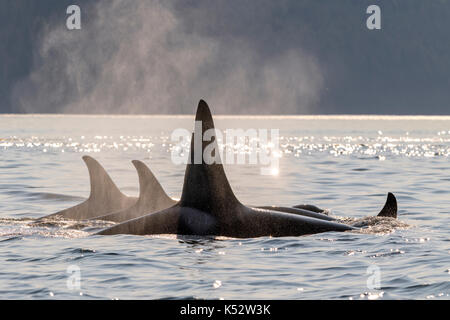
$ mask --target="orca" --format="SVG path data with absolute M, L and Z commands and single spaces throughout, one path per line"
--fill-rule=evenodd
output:
M 196 115 L 196 121 L 201 121 L 201 132 L 195 129 L 191 141 L 190 160 L 186 168 L 181 200 L 169 208 L 127 221 L 101 231 L 96 234 L 103 235 L 128 234 L 140 235 L 167 234 L 204 236 L 220 236 L 240 238 L 299 236 L 332 231 L 342 232 L 357 229 L 348 225 L 300 215 L 266 209 L 249 207 L 242 204 L 235 196 L 226 176 L 220 160 L 211 164 L 207 164 L 203 156 L 207 147 L 214 153 L 219 150 L 214 134 L 210 143 L 202 140 L 201 150 L 196 150 L 194 146 L 195 136 L 199 134 L 202 138 L 207 130 L 214 130 L 214 124 L 210 110 L 206 102 L 200 99 Z M 201 163 L 196 163 L 195 151 L 201 151 Z M 216 153 L 215 158 L 221 160 Z
M 178 202 L 168 196 L 155 176 L 144 162 L 137 160 L 133 160 L 132 162 L 136 169 L 139 177 L 140 193 L 137 202 L 130 207 L 123 210 L 107 214 L 99 217 L 91 218 L 91 220 L 102 220 L 120 223 L 129 220 L 167 208 L 174 205 Z M 324 214 L 325 210 L 312 205 L 303 205 L 291 207 L 267 206 L 257 206 L 257 208 L 283 212 L 301 215 L 329 221 L 336 221 L 337 219 Z M 388 199 L 383 209 L 377 216 L 388 216 L 385 212 L 391 212 L 396 213 L 396 205 L 395 198 L 392 193 L 389 193 Z M 392 206 L 392 201 L 395 205 L 395 207 Z M 302 208 L 309 208 L 307 209 L 300 209 Z
M 83 156 L 82 158 L 88 168 L 90 180 L 90 195 L 88 199 L 82 203 L 75 206 L 41 218 L 41 219 L 56 218 L 61 218 L 75 220 L 84 220 L 100 216 L 112 212 L 118 211 L 133 206 L 139 198 L 127 196 L 121 192 L 108 174 L 98 161 L 89 156 Z
M 139 179 L 140 193 L 137 201 L 135 204 L 128 208 L 101 216 L 93 218 L 95 220 L 102 220 L 116 222 L 121 222 L 129 220 L 170 207 L 176 204 L 178 202 L 168 196 L 150 169 L 142 162 L 134 159 L 132 162 L 138 173 Z
M 330 221 L 334 221 L 339 220 L 324 213 L 325 211 L 320 212 L 321 209 L 311 205 L 300 205 L 302 206 L 287 207 L 269 206 L 257 207 L 259 208 L 271 210 L 284 212 L 293 214 L 297 214 L 325 220 Z M 398 210 L 396 198 L 393 193 L 389 192 L 384 206 L 381 210 L 377 215 L 377 217 L 388 217 L 396 219 L 397 217 L 397 210 Z M 310 208 L 313 210 L 303 209 L 299 208 Z M 317 208 L 318 210 L 313 209 Z
M 102 220 L 120 223 L 129 220 L 170 207 L 176 204 L 178 202 L 168 196 L 157 179 L 149 168 L 142 162 L 138 160 L 131 161 L 136 168 L 139 177 L 140 193 L 137 202 L 132 206 L 123 210 L 107 214 L 102 216 L 91 218 L 91 220 Z M 311 211 L 306 209 L 299 209 L 297 205 L 295 208 L 270 206 L 259 206 L 258 208 L 284 212 L 307 216 L 314 217 L 320 219 L 331 221 L 336 219 L 330 217 L 318 211 L 325 211 L 323 210 L 311 205 L 302 205 L 305 207 L 312 208 L 316 208 L 317 211 Z
M 84 219 L 109 221 L 118 223 L 129 220 L 154 212 L 167 208 L 175 204 L 176 200 L 171 199 L 164 190 L 150 169 L 142 162 L 138 160 L 133 160 L 132 162 L 136 169 L 138 174 L 140 187 L 140 193 L 138 198 L 129 197 L 135 202 L 130 206 L 128 202 L 124 205 L 119 205 L 112 203 L 109 199 L 115 198 L 116 199 L 125 197 L 118 189 L 106 171 L 97 160 L 89 156 L 84 156 L 83 159 L 88 167 L 91 187 L 91 195 L 88 200 L 81 204 L 73 207 L 42 218 L 40 219 L 55 218 L 62 218 L 74 220 L 84 220 Z M 331 220 L 326 216 L 303 210 L 290 209 L 292 213 Z M 270 207 L 276 211 L 283 211 L 288 212 L 283 207 Z M 103 207 L 102 203 L 111 205 Z

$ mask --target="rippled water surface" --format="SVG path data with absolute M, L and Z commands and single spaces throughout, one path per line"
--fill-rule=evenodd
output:
M 388 191 L 395 193 L 399 203 L 399 220 L 409 225 L 384 232 L 352 233 L 326 233 L 300 237 L 244 239 L 181 238 L 174 236 L 91 236 L 93 232 L 111 224 L 98 222 L 87 225 L 68 222 L 57 225 L 35 224 L 34 219 L 77 204 L 89 195 L 89 178 L 81 156 L 87 153 L 99 160 L 124 192 L 130 195 L 138 195 L 138 179 L 130 160 L 139 159 L 147 163 L 171 197 L 180 197 L 185 167 L 171 162 L 171 132 L 177 128 L 193 129 L 193 117 L 85 116 L 0 116 L 0 298 L 7 299 L 130 299 L 187 298 L 210 299 L 450 299 L 450 164 L 450 118 L 436 117 L 215 117 L 218 129 L 253 128 L 280 129 L 281 158 L 278 175 L 261 175 L 259 165 L 226 165 L 226 171 L 235 193 L 242 202 L 255 205 L 290 205 L 309 203 L 330 209 L 334 216 L 357 218 L 376 215 L 383 205 Z M 78 267 L 81 277 L 79 289 L 68 284 Z M 380 279 L 380 289 L 370 285 L 375 279 Z

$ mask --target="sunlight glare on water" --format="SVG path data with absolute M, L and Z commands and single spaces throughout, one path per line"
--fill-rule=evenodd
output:
M 449 191 L 450 117 L 350 116 L 247 117 L 215 116 L 216 127 L 222 130 L 233 128 L 280 129 L 280 167 L 270 175 L 261 175 L 258 165 L 224 165 L 231 185 L 243 204 L 291 206 L 308 202 L 329 209 L 333 215 L 352 220 L 376 215 L 385 202 L 387 192 L 393 192 L 397 197 L 399 208 L 398 228 L 386 230 L 381 225 L 369 232 L 328 233 L 299 237 L 244 239 L 184 237 L 166 235 L 141 237 L 126 235 L 103 237 L 90 235 L 95 231 L 107 227 L 109 223 L 93 222 L 89 225 L 69 221 L 54 225 L 34 223 L 34 219 L 80 203 L 89 193 L 89 178 L 81 156 L 87 154 L 99 159 L 123 192 L 134 196 L 138 195 L 138 179 L 130 160 L 139 159 L 149 165 L 169 195 L 180 198 L 185 167 L 171 162 L 171 153 L 177 144 L 170 139 L 172 131 L 178 128 L 193 129 L 193 116 L 0 116 L 0 281 L 0 297 L 5 299 L 22 298 L 63 299 L 153 299 L 166 298 L 223 299 L 449 299 L 450 287 Z M 78 289 L 67 288 L 68 266 L 79 266 L 82 286 Z M 374 274 L 369 272 L 374 265 L 378 271 L 380 287 L 371 287 L 368 282 Z M 234 153 L 250 151 L 243 146 Z

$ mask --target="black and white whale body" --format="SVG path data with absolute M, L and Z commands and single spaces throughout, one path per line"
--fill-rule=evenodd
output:
M 344 224 L 284 212 L 248 207 L 244 205 L 236 198 L 226 177 L 222 164 L 218 160 L 212 164 L 207 164 L 203 156 L 207 147 L 214 158 L 220 160 L 217 143 L 213 134 L 212 142 L 202 141 L 201 156 L 201 163 L 195 164 L 194 136 L 203 134 L 209 129 L 214 130 L 214 125 L 209 108 L 202 99 L 197 108 L 196 121 L 202 121 L 202 132 L 195 132 L 191 143 L 190 162 L 186 169 L 182 195 L 180 201 L 172 207 L 131 220 L 117 225 L 100 232 L 99 235 L 130 234 L 140 235 L 163 234 L 194 235 L 207 236 L 223 236 L 239 238 L 246 238 L 268 236 L 280 237 L 285 236 L 298 236 L 331 231 L 347 231 L 355 228 Z
M 132 162 L 138 172 L 140 189 L 139 197 L 136 203 L 130 207 L 120 211 L 106 214 L 106 215 L 94 218 L 95 219 L 116 222 L 122 222 L 136 218 L 147 214 L 165 209 L 174 205 L 178 202 L 169 197 L 149 168 L 142 162 L 134 159 Z
M 122 193 L 118 188 L 102 166 L 93 158 L 89 156 L 83 156 L 83 159 L 88 168 L 90 180 L 90 195 L 88 199 L 82 203 L 73 207 L 61 211 L 51 215 L 46 216 L 40 219 L 57 218 L 61 218 L 75 220 L 82 220 L 97 217 L 111 212 L 115 212 L 132 206 L 137 202 L 138 198 L 133 197 L 129 197 Z

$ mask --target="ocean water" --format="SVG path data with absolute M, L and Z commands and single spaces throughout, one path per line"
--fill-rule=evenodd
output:
M 58 225 L 34 224 L 35 219 L 79 203 L 89 195 L 89 177 L 81 157 L 87 153 L 99 160 L 123 192 L 129 195 L 138 195 L 138 179 L 130 160 L 139 159 L 148 164 L 170 196 L 180 197 L 185 167 L 171 162 L 171 134 L 175 128 L 193 129 L 193 116 L 92 116 L 2 115 L 0 123 L 0 299 L 290 299 L 450 299 L 450 117 L 389 117 L 351 116 L 259 117 L 216 116 L 215 121 L 218 129 L 253 128 L 279 129 L 281 158 L 277 175 L 262 175 L 258 165 L 226 165 L 225 169 L 236 195 L 243 203 L 255 205 L 291 205 L 307 203 L 330 209 L 333 215 L 356 219 L 376 215 L 383 205 L 389 190 L 397 196 L 401 226 L 378 231 L 337 233 L 331 232 L 300 237 L 241 239 L 220 239 L 169 236 L 92 236 L 94 232 L 112 224 L 97 222 L 82 224 L 68 222 Z

